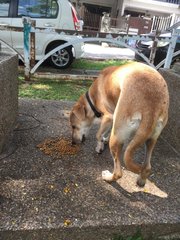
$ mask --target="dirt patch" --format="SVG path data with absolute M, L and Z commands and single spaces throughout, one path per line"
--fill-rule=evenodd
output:
M 71 140 L 63 138 L 56 138 L 54 139 L 46 139 L 41 143 L 36 146 L 44 153 L 44 154 L 49 155 L 56 158 L 61 157 L 63 155 L 74 155 L 78 153 L 80 149 L 81 148 L 77 145 L 73 145 L 71 144 Z

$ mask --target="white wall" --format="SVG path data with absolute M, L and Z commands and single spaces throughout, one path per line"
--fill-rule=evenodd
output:
M 126 9 L 131 10 L 136 10 L 140 12 L 142 11 L 146 12 L 147 11 L 153 15 L 157 15 L 157 13 L 159 13 L 163 15 L 166 14 L 174 14 L 172 13 L 179 14 L 180 16 L 180 9 L 178 5 L 176 4 L 172 4 L 158 1 L 146 0 L 124 0 L 123 11 Z M 122 0 L 118 0 L 120 1 Z

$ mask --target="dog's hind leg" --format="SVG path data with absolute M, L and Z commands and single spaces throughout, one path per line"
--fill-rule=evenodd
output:
M 136 150 L 142 145 L 143 145 L 146 140 L 143 138 L 136 138 L 132 140 L 131 141 L 127 147 L 124 154 L 124 161 L 127 169 L 137 174 L 140 174 L 142 170 L 142 165 L 134 162 L 133 160 L 133 156 L 134 156 Z
M 152 152 L 159 136 L 163 128 L 163 124 L 162 121 L 158 121 L 154 129 L 153 125 L 154 127 L 154 123 L 148 124 L 148 122 L 144 121 L 143 123 L 142 121 L 135 135 L 128 145 L 125 151 L 124 156 L 125 166 L 126 164 L 127 169 L 135 173 L 140 174 L 137 183 L 140 186 L 144 186 L 147 178 L 150 174 L 151 170 L 151 166 L 150 163 Z M 145 164 L 143 165 L 136 163 L 133 161 L 133 157 L 135 152 L 141 145 L 146 144 L 147 152 L 146 150 L 146 155 Z
M 135 173 L 139 174 L 142 172 L 143 168 L 144 167 L 140 164 L 136 163 L 133 161 L 133 157 L 137 149 L 141 146 L 150 138 L 152 131 L 152 123 L 150 126 L 145 122 L 141 122 L 141 123 L 134 136 L 128 145 L 125 151 L 124 156 L 124 161 L 127 169 Z
M 157 141 L 157 139 L 151 138 L 147 140 L 145 144 L 146 148 L 146 150 L 145 161 L 141 172 L 138 178 L 137 183 L 140 187 L 143 187 L 145 185 L 146 181 L 146 180 L 149 176 L 151 172 L 151 156 L 154 148 Z
M 122 173 L 120 161 L 120 155 L 123 145 L 123 144 L 119 142 L 119 140 L 113 135 L 112 137 L 112 133 L 111 133 L 109 145 L 112 157 L 113 157 L 114 163 L 114 169 L 113 173 L 111 173 L 107 170 L 102 172 L 102 177 L 104 181 L 110 182 L 118 180 L 122 175 Z
M 146 181 L 146 180 L 149 176 L 151 172 L 151 158 L 153 150 L 156 144 L 158 138 L 167 121 L 167 118 L 164 122 L 164 124 L 162 120 L 158 120 L 152 136 L 145 142 L 146 150 L 145 161 L 141 172 L 138 178 L 137 183 L 140 187 L 143 187 L 145 185 Z

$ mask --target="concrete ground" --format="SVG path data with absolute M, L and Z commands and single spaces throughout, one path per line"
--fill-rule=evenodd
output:
M 72 156 L 62 156 L 58 158 L 47 156 L 36 146 L 47 138 L 61 137 L 70 138 L 71 134 L 69 123 L 69 112 L 73 104 L 73 102 L 19 99 L 19 113 L 17 125 L 14 131 L 14 137 L 4 153 L 0 155 L 0 239 L 5 240 L 51 240 L 69 240 L 98 240 L 115 239 L 115 236 L 122 236 L 132 235 L 140 229 L 145 239 L 180 239 L 180 191 L 179 187 L 180 155 L 180 143 L 179 139 L 180 133 L 179 123 L 180 103 L 179 99 L 180 79 L 179 75 L 163 70 L 163 74 L 168 82 L 171 102 L 169 122 L 158 142 L 152 158 L 152 174 L 144 188 L 136 187 L 136 175 L 124 169 L 122 178 L 115 183 L 109 184 L 103 181 L 101 177 L 101 171 L 107 169 L 112 170 L 113 164 L 108 148 L 100 155 L 96 154 L 95 149 L 96 144 L 95 135 L 98 126 L 94 126 L 85 144 L 81 145 L 79 154 Z M 136 158 L 143 159 L 143 153 L 142 148 L 137 154 Z

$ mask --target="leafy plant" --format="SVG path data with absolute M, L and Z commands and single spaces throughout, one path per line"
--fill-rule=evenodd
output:
M 113 239 L 111 240 L 143 240 L 143 239 L 142 235 L 140 231 L 138 231 L 132 236 L 126 237 L 126 238 L 122 236 L 118 235 L 115 235 Z

